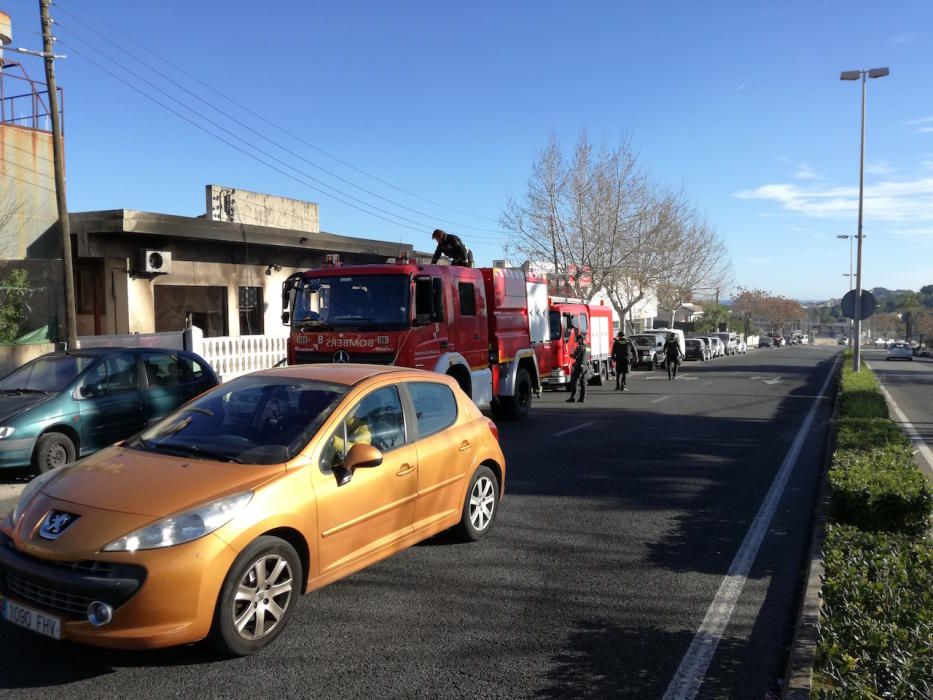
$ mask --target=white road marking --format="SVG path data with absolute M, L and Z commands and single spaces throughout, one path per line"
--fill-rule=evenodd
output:
M 582 429 L 589 426 L 593 424 L 592 422 L 586 422 L 553 434 L 553 437 L 561 436 L 574 431 Z
M 671 396 L 670 395 L 667 395 L 651 400 L 650 403 L 658 403 L 667 399 L 671 398 Z
M 663 696 L 664 700 L 685 700 L 695 698 L 742 591 L 748 574 L 759 550 L 804 443 L 809 434 L 820 402 L 814 401 L 797 434 L 769 490 L 693 640 Z M 824 395 L 834 374 L 838 359 L 828 374 L 818 395 Z
M 876 372 L 879 382 L 879 387 L 896 416 L 927 463 L 932 474 L 933 472 L 933 453 L 922 437 L 903 412 L 888 391 L 881 382 L 881 376 Z M 866 361 L 866 366 L 873 370 L 867 362 Z
M 713 381 L 707 381 L 703 383 L 703 386 L 708 386 L 713 384 Z
M 765 379 L 764 382 L 766 384 L 773 385 L 781 382 L 781 377 L 776 377 L 778 378 L 770 379 Z

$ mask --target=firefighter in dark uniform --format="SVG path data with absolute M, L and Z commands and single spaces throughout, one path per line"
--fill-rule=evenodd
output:
M 438 243 L 431 263 L 436 265 L 442 254 L 450 259 L 450 264 L 456 266 L 468 267 L 473 268 L 473 254 L 464 244 L 458 236 L 447 233 L 440 229 L 435 229 L 431 237 Z
M 676 334 L 670 333 L 663 347 L 663 352 L 665 356 L 665 362 L 667 369 L 669 380 L 676 379 L 680 363 L 683 358 L 678 340 Z
M 617 338 L 614 342 L 611 353 L 615 365 L 616 379 L 616 390 L 624 391 L 628 391 L 626 385 L 627 379 L 627 375 L 635 358 L 633 345 L 624 334 L 624 332 L 620 332 Z
M 589 347 L 586 342 L 585 338 L 578 330 L 576 335 L 577 343 L 575 348 L 571 356 L 574 362 L 571 374 L 571 395 L 566 402 L 576 402 L 583 403 L 585 400 L 587 382 L 590 377 L 591 365 L 591 352 Z M 580 395 L 579 399 L 575 399 L 578 383 Z

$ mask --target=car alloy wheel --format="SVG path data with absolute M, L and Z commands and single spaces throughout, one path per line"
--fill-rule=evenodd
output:
M 486 535 L 491 529 L 497 514 L 498 507 L 499 489 L 498 481 L 490 468 L 482 464 L 474 473 L 468 487 L 460 522 L 456 529 L 456 533 L 460 539 L 467 541 L 475 541 Z
M 271 633 L 282 620 L 290 602 L 293 591 L 294 577 L 288 562 L 284 557 L 272 554 L 260 558 L 248 569 L 239 582 L 231 610 L 235 627 L 240 636 L 248 640 L 258 640 Z
M 495 487 L 492 480 L 485 476 L 483 476 L 475 482 L 470 495 L 470 519 L 473 526 L 477 531 L 484 531 L 491 523 L 495 507 Z
M 219 594 L 210 637 L 211 643 L 226 655 L 245 656 L 261 649 L 273 641 L 285 628 L 295 608 L 298 595 L 302 590 L 303 571 L 300 559 L 295 549 L 289 542 L 273 536 L 261 536 L 242 551 L 230 567 Z

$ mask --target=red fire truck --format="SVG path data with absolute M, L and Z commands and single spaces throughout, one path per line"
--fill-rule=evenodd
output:
M 612 371 L 611 357 L 612 333 L 612 308 L 601 304 L 588 304 L 582 300 L 562 297 L 549 297 L 549 320 L 550 340 L 543 355 L 539 360 L 542 374 L 542 385 L 551 388 L 569 388 L 573 362 L 571 358 L 576 346 L 576 330 L 580 330 L 590 346 L 593 378 L 590 383 L 601 385 L 607 381 Z
M 359 362 L 422 368 L 453 376 L 477 405 L 491 405 L 493 409 L 519 419 L 528 414 L 533 393 L 540 393 L 541 380 L 533 342 L 544 343 L 548 330 L 546 283 L 527 278 L 524 270 L 498 267 L 477 269 L 444 265 L 422 265 L 405 258 L 397 262 L 350 266 L 333 265 L 292 275 L 283 283 L 283 320 L 291 329 L 288 345 L 288 363 Z

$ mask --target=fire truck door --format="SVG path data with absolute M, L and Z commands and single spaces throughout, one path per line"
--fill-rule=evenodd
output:
M 472 369 L 477 369 L 485 366 L 487 362 L 487 342 L 485 310 L 480 290 L 477 285 L 475 276 L 467 274 L 468 270 L 464 268 L 462 273 L 459 269 L 453 277 L 454 289 L 455 321 L 448 326 L 457 351 L 466 359 Z

